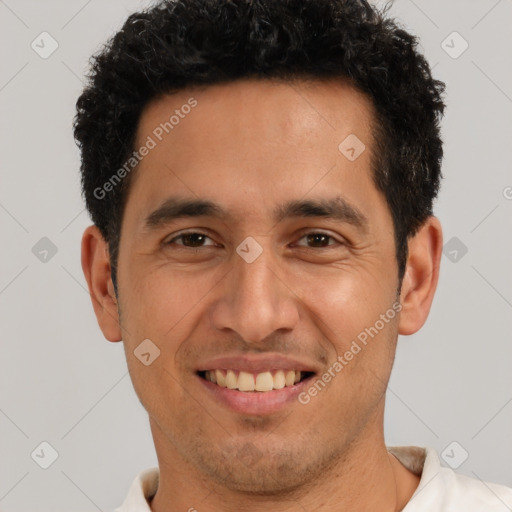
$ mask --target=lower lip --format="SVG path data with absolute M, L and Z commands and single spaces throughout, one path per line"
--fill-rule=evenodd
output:
M 244 392 L 237 390 L 221 387 L 199 376 L 197 376 L 207 391 L 215 400 L 220 402 L 234 411 L 241 414 L 256 415 L 260 415 L 271 414 L 279 411 L 292 402 L 298 402 L 298 396 L 308 384 L 311 376 L 292 386 L 266 392 Z

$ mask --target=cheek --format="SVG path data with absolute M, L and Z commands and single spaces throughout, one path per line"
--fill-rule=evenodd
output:
M 179 381 L 169 362 L 165 358 L 165 354 L 163 350 L 161 354 L 150 366 L 144 366 L 136 358 L 132 358 L 129 369 L 133 387 L 139 400 L 150 416 L 161 425 L 172 425 L 183 423 L 183 418 L 188 416 L 194 412 L 194 407 L 197 408 L 196 401 L 190 397 L 190 393 L 186 392 L 185 388 Z
M 197 272 L 181 271 L 162 268 L 156 268 L 152 271 L 145 269 L 144 274 L 137 275 L 135 272 L 131 280 L 129 296 L 123 302 L 123 311 L 126 310 L 125 321 L 127 329 L 132 333 L 137 333 L 138 337 L 142 336 L 164 341 L 169 345 L 170 338 L 177 338 L 177 332 L 183 332 L 184 326 L 190 323 L 190 318 L 195 318 L 194 311 L 200 308 L 201 302 L 212 288 L 215 282 L 214 276 L 208 276 Z
M 124 332 L 123 341 L 127 363 L 135 390 L 139 398 L 150 413 L 158 417 L 158 408 L 163 404 L 177 403 L 184 391 L 179 382 L 176 360 L 182 344 L 189 336 L 197 317 L 194 311 L 205 291 L 206 284 L 190 283 L 191 279 L 185 280 L 176 273 L 148 272 L 142 277 L 130 279 L 130 293 L 120 295 L 121 318 Z
M 372 272 L 367 266 L 346 265 L 342 267 L 325 269 L 309 274 L 305 273 L 301 274 L 300 279 L 295 282 L 297 293 L 307 308 L 313 313 L 312 317 L 321 319 L 321 325 L 332 330 L 331 336 L 335 335 L 339 339 L 355 336 L 363 329 L 373 324 L 392 304 L 392 284 L 382 284 L 383 279 L 381 274 L 380 281 L 376 272 Z
M 309 317 L 331 348 L 328 367 L 332 371 L 325 377 L 336 381 L 332 391 L 338 396 L 334 401 L 347 404 L 348 395 L 362 397 L 366 395 L 368 400 L 379 396 L 383 386 L 382 381 L 387 382 L 391 368 L 396 344 L 398 315 L 393 305 L 396 300 L 393 281 L 383 273 L 369 270 L 369 267 L 336 269 L 327 276 L 312 278 L 305 278 L 301 296 L 306 297 L 304 303 L 311 313 Z M 334 367 L 336 360 L 339 364 Z

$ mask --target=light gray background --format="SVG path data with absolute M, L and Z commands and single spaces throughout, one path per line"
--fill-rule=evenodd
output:
M 72 137 L 71 122 L 89 57 L 113 33 L 131 12 L 150 3 L 134 0 L 0 1 L 0 130 L 2 258 L 0 280 L 1 336 L 0 373 L 0 511 L 111 511 L 121 503 L 135 474 L 157 462 L 145 411 L 137 400 L 128 375 L 122 344 L 105 341 L 96 323 L 80 264 L 80 238 L 90 221 L 81 200 L 79 182 L 79 154 Z M 488 0 L 397 0 L 392 11 L 419 38 L 436 77 L 447 83 L 447 110 L 443 125 L 445 148 L 443 188 L 435 210 L 444 227 L 445 243 L 455 236 L 469 251 L 455 262 L 443 255 L 440 283 L 428 322 L 418 334 L 401 338 L 387 397 L 385 430 L 387 445 L 431 445 L 442 455 L 449 444 L 450 463 L 470 454 L 457 471 L 473 477 L 512 486 L 512 342 L 512 262 L 512 32 L 512 0 Z M 48 31 L 60 46 L 48 59 L 42 59 L 30 46 L 42 31 Z M 58 459 L 47 469 L 40 468 L 30 455 L 45 440 L 58 452 Z M 32 252 L 33 245 L 46 236 L 57 246 L 57 253 L 43 263 Z M 470 45 L 456 60 L 446 53 L 441 43 L 458 53 L 463 42 L 451 33 L 456 30 Z

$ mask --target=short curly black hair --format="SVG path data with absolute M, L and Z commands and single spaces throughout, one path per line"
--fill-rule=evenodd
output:
M 439 125 L 445 106 L 442 98 L 446 84 L 433 78 L 427 61 L 417 48 L 417 39 L 386 14 L 391 3 L 379 10 L 364 0 L 164 0 L 143 11 L 130 15 L 120 31 L 113 36 L 93 58 L 85 89 L 77 101 L 77 113 L 74 120 L 74 136 L 81 150 L 81 173 L 83 196 L 93 221 L 108 244 L 114 285 L 117 292 L 116 273 L 122 216 L 134 170 L 118 185 L 97 193 L 134 151 L 135 138 L 141 113 L 149 101 L 160 95 L 175 92 L 192 86 L 225 83 L 241 78 L 277 79 L 287 81 L 298 79 L 345 79 L 369 97 L 376 111 L 373 129 L 372 172 L 375 185 L 384 195 L 393 217 L 399 281 L 403 278 L 407 257 L 407 241 L 432 213 L 433 202 L 438 193 L 443 152 Z

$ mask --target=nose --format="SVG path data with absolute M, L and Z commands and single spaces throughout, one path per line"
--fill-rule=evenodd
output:
M 212 307 L 211 318 L 214 328 L 223 331 L 234 331 L 246 342 L 252 344 L 260 343 L 276 331 L 290 331 L 297 325 L 299 318 L 298 299 L 293 292 L 293 285 L 280 278 L 277 271 L 278 266 L 270 251 L 267 247 L 255 261 L 248 263 L 235 253 L 232 271 L 227 274 L 222 286 L 221 296 Z

